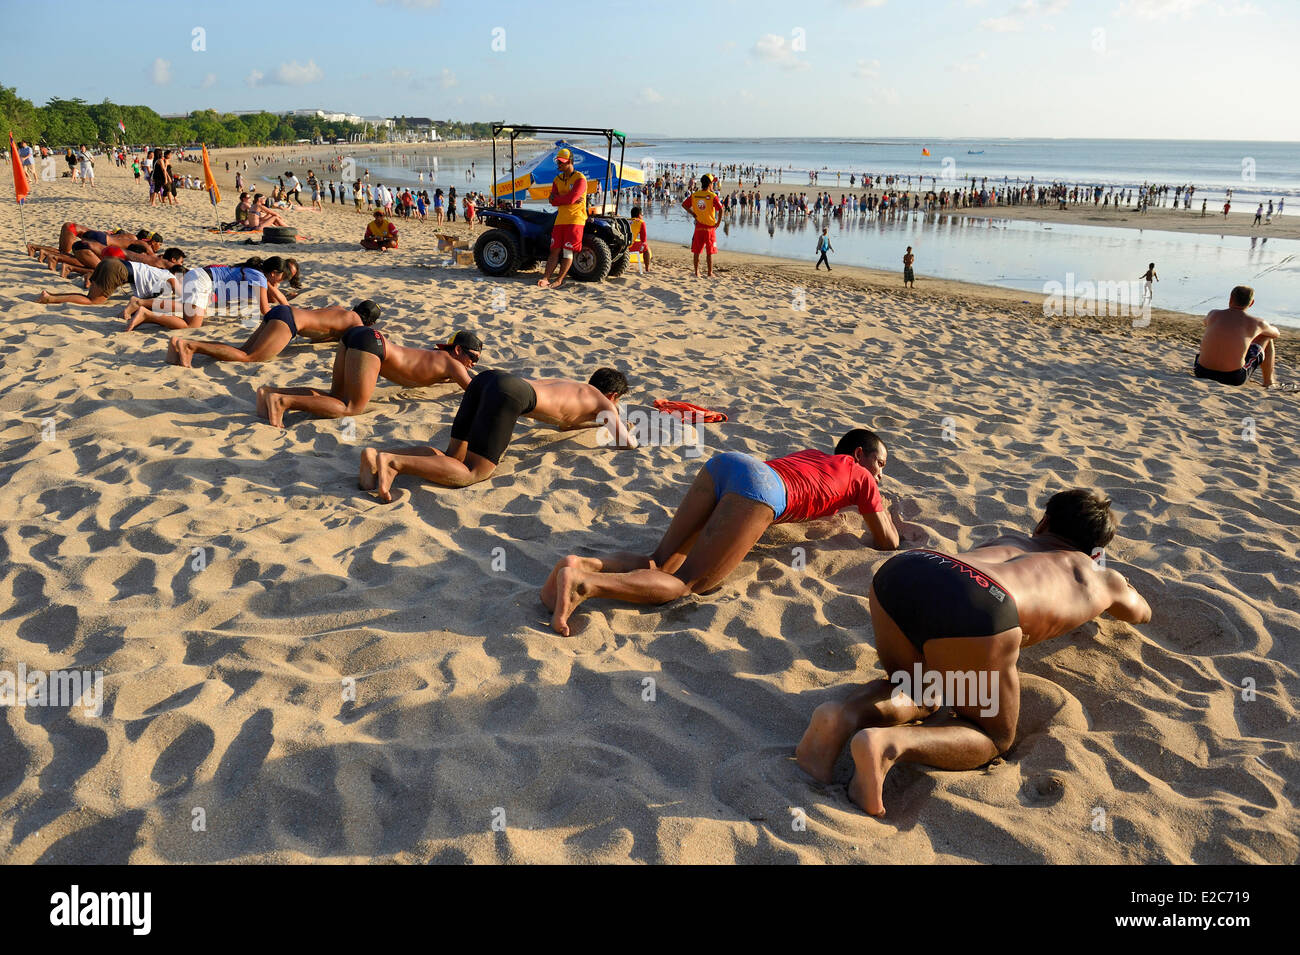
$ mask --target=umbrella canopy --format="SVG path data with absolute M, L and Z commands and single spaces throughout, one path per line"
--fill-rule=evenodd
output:
M 615 160 L 607 163 L 607 156 L 558 140 L 553 148 L 527 162 L 516 171 L 513 177 L 503 177 L 493 184 L 495 197 L 516 200 L 530 199 L 544 201 L 548 198 L 552 183 L 557 173 L 555 158 L 560 148 L 569 148 L 574 168 L 587 178 L 589 192 L 598 189 L 619 189 L 643 185 L 646 178 L 641 170 L 626 164 L 621 165 Z M 607 187 L 603 181 L 610 172 L 611 182 Z

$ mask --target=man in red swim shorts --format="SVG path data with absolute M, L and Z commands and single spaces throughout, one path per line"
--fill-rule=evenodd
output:
M 713 256 L 717 253 L 716 228 L 720 220 L 723 208 L 716 193 L 711 190 L 715 178 L 706 173 L 701 179 L 701 188 L 693 193 L 684 200 L 682 206 L 695 218 L 695 227 L 692 243 L 693 262 L 695 276 L 699 278 L 699 260 L 701 252 L 706 253 L 708 277 L 713 276 Z
M 586 205 L 587 183 L 585 177 L 574 169 L 570 149 L 562 148 L 556 153 L 556 163 L 559 173 L 553 181 L 549 202 L 558 209 L 553 227 L 550 252 L 544 277 L 538 283 L 540 287 L 559 288 L 572 265 L 573 257 L 582 247 L 584 226 L 587 218 Z M 559 271 L 554 283 L 549 280 L 559 263 Z

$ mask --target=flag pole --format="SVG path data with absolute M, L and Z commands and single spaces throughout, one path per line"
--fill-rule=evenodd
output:
M 23 249 L 26 250 L 28 243 L 25 224 L 25 217 L 23 211 L 23 206 L 24 202 L 21 199 L 18 203 L 20 215 L 21 230 L 23 237 Z

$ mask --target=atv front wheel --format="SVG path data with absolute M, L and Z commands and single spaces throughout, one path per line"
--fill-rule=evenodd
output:
M 509 275 L 517 269 L 520 261 L 520 254 L 515 237 L 505 230 L 491 228 L 478 238 L 474 248 L 474 259 L 479 270 L 484 274 L 496 277 Z

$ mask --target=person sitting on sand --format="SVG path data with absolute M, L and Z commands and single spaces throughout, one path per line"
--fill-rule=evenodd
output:
M 838 754 L 849 741 L 855 772 L 847 790 L 851 799 L 871 815 L 884 815 L 882 788 L 886 774 L 896 761 L 921 763 L 949 770 L 976 769 L 1009 750 L 1015 740 L 1020 700 L 1017 660 L 1021 649 L 1068 632 L 1104 613 L 1133 624 L 1151 620 L 1151 608 L 1121 574 L 1096 563 L 1090 555 L 1109 544 L 1116 531 L 1108 497 L 1094 490 L 1077 488 L 1053 494 L 1032 536 L 1008 535 L 954 556 L 926 549 L 909 550 L 890 559 L 874 575 L 868 595 L 879 664 L 890 677 L 877 679 L 856 690 L 845 702 L 818 706 L 795 752 L 799 767 L 822 783 L 830 782 Z
M 300 336 L 312 342 L 338 341 L 349 329 L 373 325 L 379 319 L 380 309 L 373 301 L 365 300 L 350 309 L 340 306 L 313 308 L 277 304 L 265 313 L 261 324 L 241 348 L 215 342 L 189 340 L 175 336 L 169 342 L 167 357 L 169 363 L 190 369 L 194 355 L 205 355 L 215 360 L 248 363 L 269 361 L 279 355 L 294 337 Z
M 715 588 L 740 564 L 771 524 L 803 522 L 829 517 L 848 507 L 856 505 L 868 529 L 872 545 L 885 551 L 897 548 L 900 538 L 877 487 L 888 452 L 881 438 L 867 429 L 852 429 L 841 438 L 831 455 L 811 448 L 763 463 L 749 454 L 730 452 L 715 455 L 700 469 L 657 548 L 649 555 L 623 553 L 601 558 L 566 557 L 556 565 L 542 590 L 542 600 L 553 613 L 552 628 L 563 636 L 570 633 L 568 618 L 582 601 L 594 596 L 644 604 L 660 604 Z
M 297 264 L 274 255 L 266 260 L 252 259 L 239 266 L 210 266 L 185 272 L 180 296 L 153 297 L 143 296 L 131 299 L 123 313 L 128 332 L 146 322 L 173 329 L 200 328 L 209 308 L 233 306 L 242 311 L 254 303 L 249 296 L 255 296 L 259 315 L 264 316 L 275 304 L 288 305 L 288 300 L 278 287 L 284 278 L 297 279 Z
M 362 453 L 358 485 L 364 490 L 375 490 L 383 503 L 391 502 L 391 485 L 397 474 L 410 474 L 437 485 L 460 488 L 486 480 L 493 474 L 512 438 L 514 426 L 520 417 L 528 417 L 564 431 L 604 426 L 616 447 L 635 447 L 635 442 L 617 413 L 617 402 L 629 390 L 625 376 L 617 370 L 601 367 L 586 383 L 556 379 L 527 380 L 501 371 L 485 371 L 473 379 L 463 397 L 454 420 L 446 453 L 424 446 L 385 451 L 367 447 Z
M 253 198 L 252 206 L 246 215 L 245 224 L 246 228 L 250 230 L 262 229 L 268 227 L 287 228 L 288 224 L 280 213 L 266 206 L 262 193 L 256 193 Z
M 377 207 L 374 211 L 374 218 L 367 226 L 360 244 L 364 248 L 368 250 L 398 249 L 398 234 L 395 225 L 387 220 L 383 208 Z
M 180 277 L 186 274 L 183 265 L 174 265 L 165 269 L 116 257 L 105 257 L 90 274 L 86 292 L 57 294 L 42 291 L 37 300 L 39 304 L 56 304 L 103 305 L 122 285 L 131 285 L 133 292 L 132 302 L 138 297 L 156 298 L 163 295 L 178 297 L 182 289 Z
M 380 376 L 408 389 L 453 381 L 463 389 L 468 388 L 472 380 L 469 371 L 480 359 L 483 345 L 478 336 L 468 331 L 457 331 L 448 344 L 441 344 L 432 349 L 409 348 L 392 344 L 379 331 L 367 328 L 350 330 L 342 336 L 336 355 L 331 386 L 328 392 L 310 388 L 259 388 L 257 413 L 275 427 L 283 427 L 283 414 L 298 409 L 320 418 L 338 418 L 364 413 Z
M 1245 385 L 1257 367 L 1261 370 L 1262 382 L 1265 388 L 1274 387 L 1275 352 L 1274 341 L 1280 337 L 1279 329 L 1267 322 L 1250 314 L 1247 309 L 1254 305 L 1254 289 L 1246 286 L 1236 286 L 1230 294 L 1229 308 L 1209 311 L 1204 321 L 1205 332 L 1193 368 L 1195 376 L 1234 386 Z

